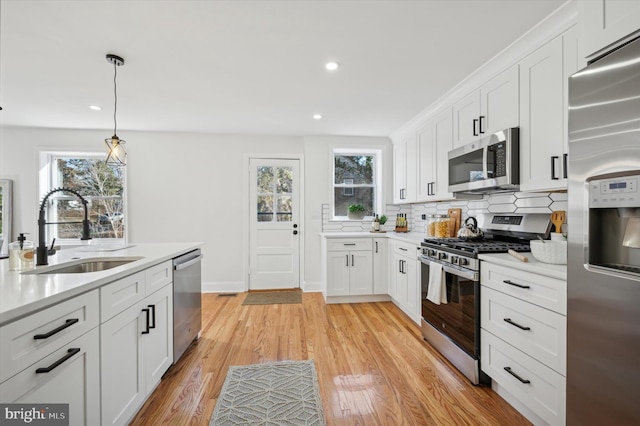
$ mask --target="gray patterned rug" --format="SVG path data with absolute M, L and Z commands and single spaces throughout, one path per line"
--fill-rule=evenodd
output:
M 299 426 L 308 425 L 319 426 L 326 425 L 319 393 L 314 360 L 306 361 L 288 361 L 242 366 L 231 366 L 228 372 L 210 422 L 210 426 L 243 425 L 268 425 L 279 426 L 284 425 Z

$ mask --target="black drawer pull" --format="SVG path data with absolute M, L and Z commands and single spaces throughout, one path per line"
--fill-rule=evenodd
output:
M 347 246 L 356 246 L 356 243 L 345 243 L 342 245 Z
M 155 305 L 148 305 L 149 308 L 151 308 L 151 316 L 152 322 L 150 326 L 149 327 L 150 329 L 154 329 L 156 326 L 156 314 Z
M 76 354 L 82 350 L 79 348 L 72 348 L 68 349 L 67 354 L 52 364 L 48 367 L 44 368 L 40 368 L 36 369 L 36 373 L 48 373 L 72 357 Z
M 518 324 L 514 322 L 509 318 L 504 318 L 504 321 L 510 324 L 523 330 L 530 330 L 530 327 L 523 326 Z
M 524 384 L 528 384 L 531 383 L 530 380 L 524 379 L 512 371 L 511 367 L 504 367 L 505 372 L 506 371 L 522 383 Z
M 405 248 L 399 247 L 399 250 L 406 251 L 404 252 L 409 251 Z
M 52 336 L 73 325 L 74 324 L 79 322 L 79 319 L 75 318 L 71 319 L 67 319 L 64 324 L 44 334 L 40 334 L 34 335 L 34 339 L 38 340 L 39 339 L 46 339 Z
M 524 285 L 513 282 L 509 280 L 503 280 L 503 283 L 507 284 L 520 288 L 525 289 L 529 289 L 530 287 L 531 286 L 525 285 Z
M 146 328 L 145 330 L 140 333 L 142 334 L 149 334 L 150 326 L 149 328 L 150 322 L 150 310 L 146 308 L 142 309 L 142 311 L 146 313 L 146 322 L 145 326 Z

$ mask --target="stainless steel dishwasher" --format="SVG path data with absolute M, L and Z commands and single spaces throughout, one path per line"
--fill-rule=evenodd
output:
M 198 338 L 201 330 L 201 261 L 203 256 L 200 248 L 173 259 L 173 282 L 174 288 L 173 303 L 174 331 L 173 362 L 176 364 L 193 340 Z

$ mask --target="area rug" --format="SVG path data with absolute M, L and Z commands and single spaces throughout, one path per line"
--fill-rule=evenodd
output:
M 314 360 L 305 361 L 287 361 L 241 366 L 231 366 L 228 372 L 210 422 L 210 426 L 242 425 L 297 426 L 322 426 L 326 424 L 319 392 Z
M 277 292 L 252 292 L 248 294 L 242 304 L 245 305 L 255 305 L 278 304 L 297 304 L 302 303 L 302 293 L 299 291 L 279 291 Z

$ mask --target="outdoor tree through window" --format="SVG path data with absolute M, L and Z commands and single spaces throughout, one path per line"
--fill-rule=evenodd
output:
M 348 209 L 351 204 L 359 204 L 364 207 L 365 215 L 370 217 L 374 215 L 377 207 L 377 155 L 370 153 L 342 153 L 334 152 L 334 178 L 333 182 L 334 190 L 334 217 L 339 217 L 348 216 Z

